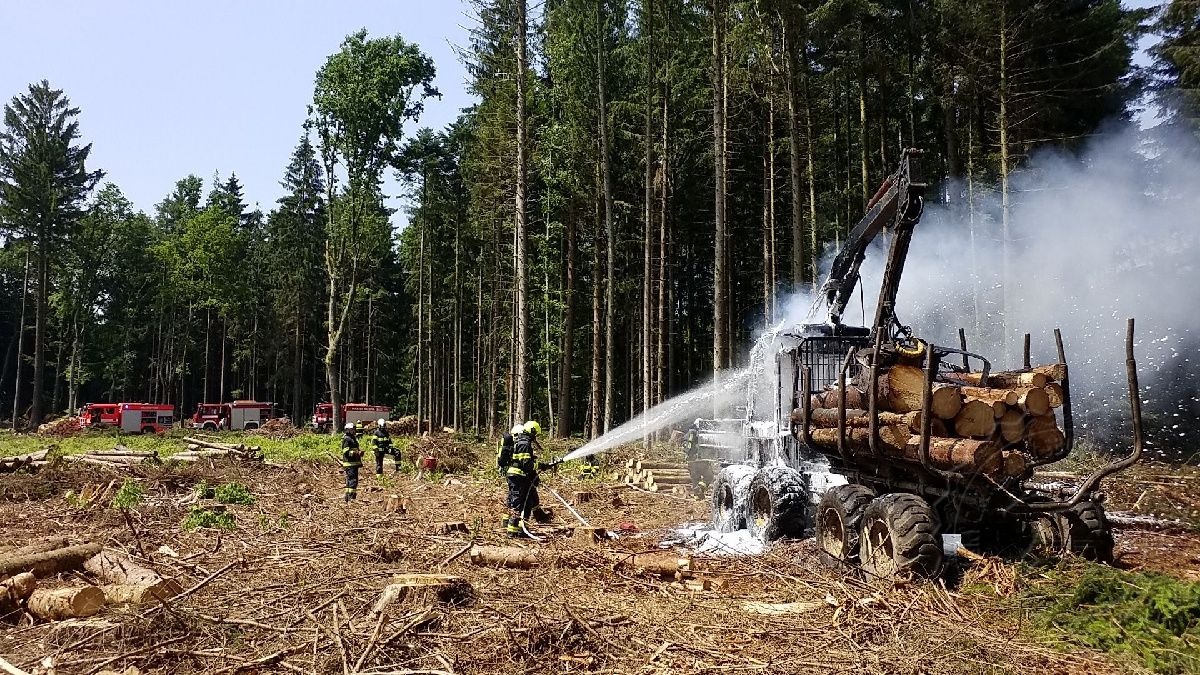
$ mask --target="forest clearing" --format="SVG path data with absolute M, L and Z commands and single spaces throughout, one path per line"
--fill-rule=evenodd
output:
M 571 534 L 575 518 L 555 502 L 553 523 L 537 527 L 546 541 L 521 544 L 529 559 L 503 562 L 472 561 L 473 547 L 512 547 L 496 524 L 505 514 L 498 477 L 488 475 L 489 448 L 447 438 L 439 446 L 458 445 L 484 459 L 460 473 L 418 478 L 409 472 L 366 479 L 359 503 L 340 505 L 336 465 L 317 460 L 141 464 L 117 471 L 61 463 L 32 474 L 0 475 L 0 541 L 36 543 L 62 537 L 72 544 L 93 542 L 177 583 L 177 597 L 165 603 L 107 604 L 89 616 L 53 621 L 21 619 L 0 634 L 0 656 L 30 673 L 155 672 L 418 672 L 423 673 L 692 672 L 1003 672 L 1034 667 L 1049 673 L 1116 672 L 1155 664 L 1163 672 L 1191 672 L 1200 664 L 1192 632 L 1173 643 L 1152 632 L 1115 642 L 1055 628 L 1055 602 L 1097 589 L 1093 564 L 1049 559 L 1014 563 L 985 558 L 959 559 L 941 582 L 882 586 L 820 563 L 813 540 L 777 544 L 761 555 L 703 554 L 673 531 L 682 524 L 709 519 L 705 500 L 634 490 L 616 479 L 630 450 L 617 452 L 596 480 L 549 473 L 545 480 L 594 526 L 613 532 L 613 540 Z M 1117 563 L 1135 586 L 1150 574 L 1200 581 L 1199 501 L 1200 471 L 1147 463 L 1110 493 L 1109 508 L 1185 519 L 1166 531 L 1117 529 Z M 448 575 L 470 586 L 447 600 L 417 589 L 375 612 L 382 591 L 408 574 Z M 103 583 L 80 568 L 38 582 L 51 589 Z M 188 528 L 187 519 L 199 507 L 231 514 L 230 523 Z M 222 508 L 203 488 L 237 483 L 247 494 Z M 132 529 L 112 499 L 126 481 L 138 486 L 138 502 L 127 506 Z M 1127 598 L 1108 607 L 1082 605 L 1079 613 L 1128 612 L 1146 598 Z M 661 447 L 655 457 L 669 460 L 675 451 Z M 682 559 L 688 572 L 672 574 Z M 0 551 L 0 566 L 13 553 Z

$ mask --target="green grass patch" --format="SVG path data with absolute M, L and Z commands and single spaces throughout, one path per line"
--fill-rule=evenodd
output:
M 1059 640 L 1079 644 L 1116 655 L 1156 672 L 1171 674 L 1200 672 L 1200 584 L 1180 580 L 1157 573 L 1127 572 L 1099 564 L 1080 563 L 1050 572 L 1026 590 L 1026 599 L 1034 602 L 1036 627 Z
M 192 508 L 181 524 L 183 530 L 190 531 L 200 528 L 215 528 L 229 530 L 236 529 L 236 520 L 234 514 L 226 511 L 215 511 L 198 506 Z
M 134 481 L 126 479 L 112 498 L 112 507 L 120 509 L 129 509 L 135 507 L 140 504 L 143 498 L 143 491 L 140 485 Z
M 231 482 L 217 486 L 213 491 L 214 497 L 219 503 L 226 504 L 253 505 L 255 498 L 243 484 L 235 482 Z

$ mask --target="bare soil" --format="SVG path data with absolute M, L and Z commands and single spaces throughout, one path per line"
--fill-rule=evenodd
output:
M 605 478 L 587 482 L 549 474 L 541 491 L 543 504 L 555 510 L 555 521 L 539 530 L 545 541 L 517 543 L 537 550 L 540 563 L 530 570 L 475 566 L 463 552 L 471 544 L 512 545 L 502 534 L 503 490 L 499 477 L 448 476 L 432 481 L 407 475 L 379 480 L 364 471 L 358 502 L 343 505 L 341 473 L 332 462 L 295 462 L 285 466 L 227 465 L 140 467 L 119 476 L 75 466 L 29 475 L 0 476 L 0 546 L 56 535 L 117 548 L 180 582 L 187 596 L 162 606 L 109 607 L 91 618 L 37 624 L 25 615 L 0 626 L 0 655 L 28 672 L 93 673 L 135 666 L 143 673 L 285 672 L 428 673 L 958 673 L 993 672 L 1100 673 L 1121 671 L 1106 655 L 1047 641 L 1023 627 L 1027 618 L 1013 598 L 1020 581 L 1014 566 L 994 560 L 977 562 L 949 580 L 880 587 L 819 563 L 811 541 L 778 545 L 762 556 L 693 558 L 699 577 L 710 579 L 710 590 L 638 573 L 614 562 L 623 554 L 657 550 L 679 523 L 706 519 L 707 504 L 689 498 L 639 492 Z M 1194 533 L 1119 532 L 1121 564 L 1195 578 L 1200 574 L 1200 542 Z M 474 586 L 476 601 L 458 606 L 410 597 L 375 618 L 370 608 L 395 573 L 434 572 L 463 576 Z M 255 497 L 254 505 L 230 505 L 237 528 L 184 531 L 180 524 L 198 501 L 193 488 L 201 480 L 211 484 L 243 482 Z M 66 495 L 120 482 L 132 475 L 146 495 L 134 513 L 137 538 L 107 501 L 81 507 Z M 591 523 L 620 532 L 620 538 L 592 546 L 567 536 L 574 519 L 551 495 L 549 487 L 568 498 L 576 490 L 592 491 L 595 498 L 576 507 Z M 463 520 L 471 533 L 436 535 L 437 523 Z M 408 500 L 405 514 L 385 513 L 384 505 L 391 494 Z M 77 585 L 89 580 L 73 572 L 46 585 Z

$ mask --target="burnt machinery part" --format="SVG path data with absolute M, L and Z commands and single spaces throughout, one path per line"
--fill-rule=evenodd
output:
M 1114 559 L 1114 544 L 1113 537 L 1102 506 L 1094 502 L 1085 500 L 1080 502 L 1067 511 L 1058 514 L 1064 550 L 1088 559 L 1104 563 L 1112 563 Z
M 746 499 L 750 482 L 755 474 L 754 468 L 744 465 L 730 465 L 720 470 L 714 481 L 711 494 L 712 506 L 712 523 L 714 531 L 726 533 L 746 528 Z
M 892 493 L 877 498 L 868 505 L 861 522 L 860 537 L 860 565 L 869 578 L 892 580 L 917 576 L 933 579 L 941 572 L 943 553 L 937 516 L 933 509 L 924 499 L 912 494 Z
M 806 476 L 797 470 L 784 466 L 767 466 L 759 470 L 750 481 L 747 502 L 747 524 L 751 533 L 764 541 L 771 541 L 784 537 L 801 537 L 811 525 L 809 482 Z
M 838 563 L 853 563 L 859 559 L 859 542 L 861 521 L 867 507 L 875 498 L 875 492 L 864 485 L 847 484 L 833 487 L 826 491 L 818 504 L 815 522 L 817 542 L 822 555 Z

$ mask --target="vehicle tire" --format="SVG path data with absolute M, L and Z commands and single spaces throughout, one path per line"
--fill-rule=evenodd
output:
M 771 541 L 784 537 L 801 537 L 811 526 L 811 510 L 809 502 L 809 485 L 806 476 L 797 470 L 784 466 L 768 466 L 759 470 L 750 482 L 747 501 L 747 524 L 751 533 L 764 541 Z
M 833 562 L 842 563 L 856 563 L 859 557 L 859 542 L 861 521 L 867 507 L 875 498 L 875 492 L 866 486 L 855 484 L 847 484 L 834 487 L 825 492 L 818 505 L 815 517 L 815 524 L 817 544 L 823 555 Z
M 1111 563 L 1114 558 L 1114 541 L 1102 506 L 1092 501 L 1082 501 L 1071 509 L 1059 515 L 1064 550 L 1096 562 Z
M 874 499 L 867 507 L 862 519 L 860 533 L 860 561 L 862 569 L 873 579 L 896 580 L 917 576 L 933 579 L 941 572 L 943 552 L 936 513 L 924 499 L 912 494 L 892 493 Z
M 714 480 L 711 493 L 711 502 L 712 526 L 715 531 L 724 533 L 733 532 L 746 527 L 746 499 L 749 485 L 755 473 L 753 468 L 745 465 L 730 465 L 720 470 Z
M 202 428 L 206 431 L 216 431 L 217 428 L 215 424 L 211 422 L 205 422 Z
M 155 428 L 151 427 L 145 427 L 141 430 L 143 434 L 152 434 L 156 433 L 156 432 Z
M 251 422 L 245 425 L 244 430 L 248 431 L 258 429 L 260 424 Z

